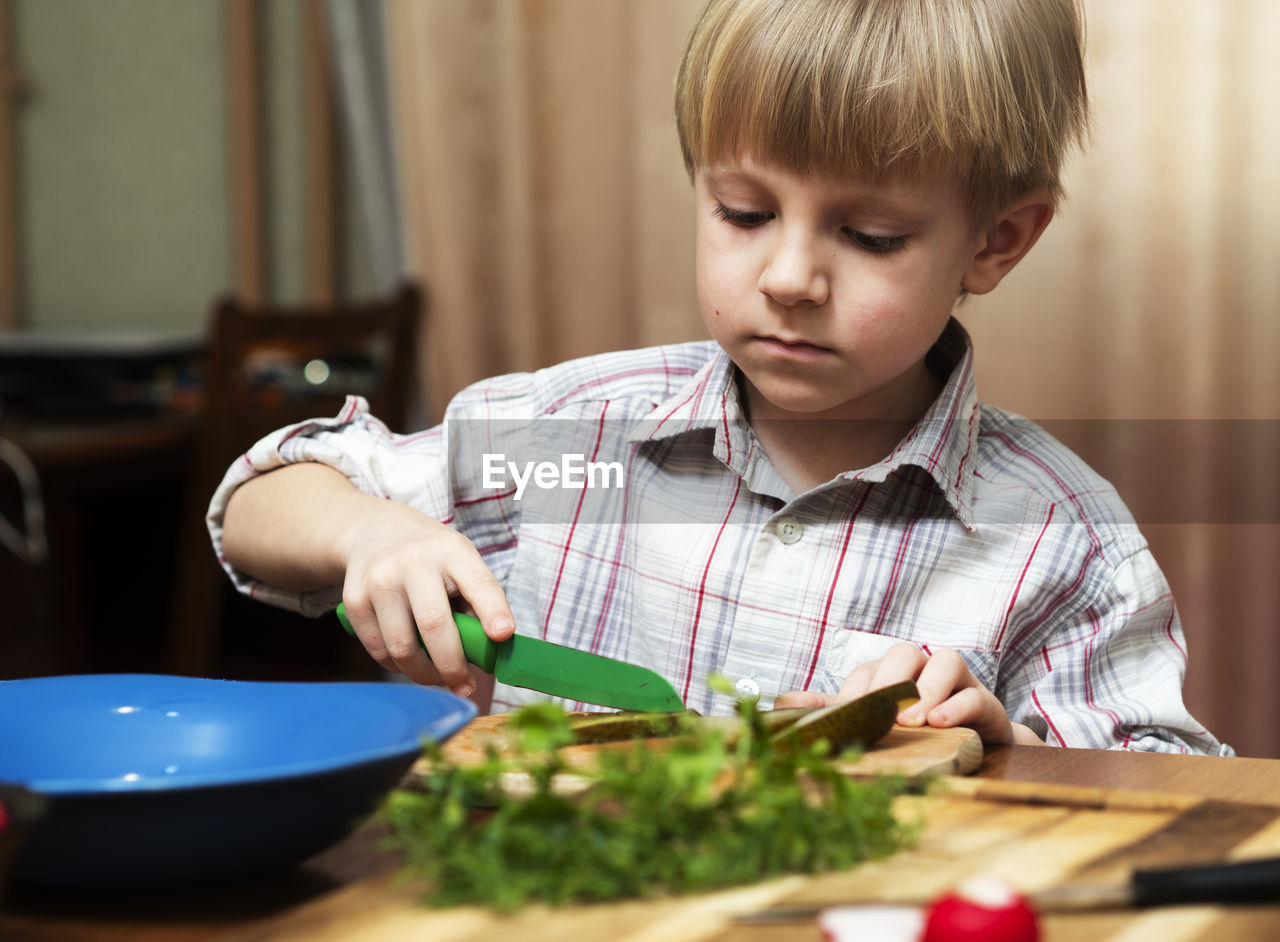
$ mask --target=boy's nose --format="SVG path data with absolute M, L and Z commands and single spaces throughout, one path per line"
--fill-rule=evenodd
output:
M 783 237 L 777 244 L 759 278 L 758 289 L 780 304 L 789 307 L 804 305 L 822 305 L 827 299 L 830 287 L 827 272 L 818 247 L 802 237 Z

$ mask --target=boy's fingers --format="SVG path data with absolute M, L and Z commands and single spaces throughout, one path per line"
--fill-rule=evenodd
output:
M 916 684 L 920 700 L 899 714 L 899 720 L 903 725 L 918 726 L 924 725 L 934 709 L 949 698 L 957 689 L 971 686 L 973 681 L 963 660 L 954 652 L 948 649 L 941 649 L 931 656 L 925 655 L 923 651 L 918 652 L 923 662 L 916 676 Z
M 467 601 L 484 628 L 486 635 L 494 641 L 507 640 L 515 632 L 515 622 L 502 588 L 477 553 L 473 558 L 454 564 L 451 574 L 451 578 L 460 596 Z
M 419 643 L 419 628 L 416 617 L 406 600 L 397 594 L 396 598 L 380 600 L 377 610 L 380 631 L 388 654 L 398 671 L 416 684 L 427 685 L 440 682 L 443 675 L 439 670 L 440 664 L 432 659 Z
M 431 683 L 434 678 L 429 662 L 416 651 L 416 639 L 412 618 L 403 599 L 369 601 L 365 606 L 353 608 L 349 603 L 347 608 L 348 618 L 359 639 L 373 659 L 387 670 L 402 674 L 419 684 Z
M 855 699 L 870 691 L 878 661 L 873 661 L 862 664 L 850 672 L 843 683 L 838 695 L 838 699 L 844 701 Z
M 927 721 L 931 727 L 945 728 L 964 726 L 975 730 L 985 744 L 996 744 L 1012 741 L 1012 726 L 1001 704 L 984 686 L 973 686 L 962 689 L 929 712 Z
M 822 708 L 845 698 L 841 695 L 834 695 L 816 691 L 792 691 L 779 695 L 773 703 L 773 709 L 812 708 Z
M 410 595 L 414 628 L 412 639 L 414 651 L 406 656 L 415 673 L 411 673 L 403 661 L 397 660 L 406 674 L 416 681 L 418 676 L 428 676 L 429 669 L 434 668 L 444 685 L 460 696 L 467 697 L 475 690 L 475 682 L 465 657 L 449 601 L 442 582 L 427 580 L 424 585 L 415 586 Z M 426 649 L 425 654 L 418 645 L 419 638 Z
M 966 688 L 945 699 L 928 711 L 927 720 L 930 726 L 948 728 L 960 725 L 972 725 L 982 720 L 982 713 L 985 705 L 982 701 L 981 692 L 976 688 Z
M 375 662 L 385 670 L 398 673 L 399 669 L 389 654 L 378 627 L 376 616 L 371 603 L 364 599 L 358 600 L 344 596 L 343 602 L 347 619 L 356 638 Z
M 870 689 L 878 689 L 904 680 L 918 677 L 930 658 L 919 648 L 908 642 L 900 642 L 893 645 L 877 663 Z
M 907 642 L 899 642 L 891 647 L 885 655 L 878 659 L 866 662 L 853 669 L 842 684 L 838 699 L 845 700 L 855 699 L 872 691 L 909 679 L 914 679 L 927 661 L 927 656 L 916 646 Z
M 924 652 L 914 645 L 907 642 L 901 642 L 892 646 L 877 663 L 868 691 L 879 689 L 910 679 L 917 679 L 928 666 L 929 658 Z M 899 714 L 897 721 L 905 725 L 921 725 L 923 721 L 923 711 L 917 717 L 913 712 L 914 707 Z M 921 701 L 926 700 L 925 691 L 921 690 Z M 936 704 L 930 703 L 930 707 Z

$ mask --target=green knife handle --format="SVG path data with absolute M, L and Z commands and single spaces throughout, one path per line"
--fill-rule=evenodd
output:
M 493 673 L 495 667 L 499 649 L 499 643 L 492 641 L 484 632 L 480 621 L 472 616 L 455 612 L 453 618 L 457 628 L 466 659 L 487 673 Z M 347 633 L 354 636 L 354 631 L 346 615 L 344 605 L 340 603 L 336 611 L 337 616 Z
M 495 668 L 499 650 L 499 645 L 488 637 L 483 630 L 480 620 L 470 615 L 454 612 L 453 618 L 458 630 L 465 656 L 469 662 L 481 668 L 484 672 L 492 674 Z

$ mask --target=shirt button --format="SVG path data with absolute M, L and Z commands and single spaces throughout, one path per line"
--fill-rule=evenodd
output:
M 752 678 L 740 678 L 735 685 L 735 690 L 739 699 L 746 699 L 758 697 L 760 693 L 760 688 L 758 683 Z
M 797 542 L 801 539 L 803 532 L 803 527 L 792 520 L 785 520 L 778 523 L 777 528 L 778 539 L 785 545 L 791 545 Z

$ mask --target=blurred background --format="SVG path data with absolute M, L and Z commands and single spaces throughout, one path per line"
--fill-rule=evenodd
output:
M 670 96 L 682 40 L 702 0 L 0 0 L 0 436 L 16 442 L 32 467 L 0 472 L 0 510 L 19 525 L 35 479 L 42 487 L 48 547 L 32 546 L 20 524 L 0 553 L 8 615 L 0 629 L 0 676 L 71 669 L 149 669 L 177 664 L 167 653 L 195 603 L 173 588 L 182 530 L 207 492 L 194 494 L 214 301 L 225 296 L 252 307 L 342 306 L 416 281 L 428 297 L 414 349 L 414 388 L 403 425 L 423 428 L 465 383 L 613 348 L 702 338 L 694 297 L 692 198 L 675 139 Z M 992 296 L 968 299 L 958 314 L 976 339 L 980 392 L 988 401 L 1044 422 L 1116 483 L 1138 517 L 1178 599 L 1191 655 L 1186 697 L 1196 716 L 1245 755 L 1280 757 L 1280 370 L 1280 71 L 1280 5 L 1270 0 L 1087 0 L 1094 141 L 1067 169 L 1068 201 L 1037 248 Z M 268 625 L 252 605 L 230 609 L 206 667 L 227 676 L 324 675 L 353 667 L 328 628 Z

